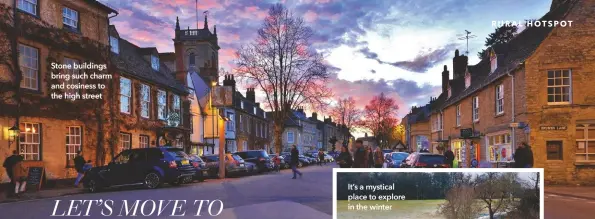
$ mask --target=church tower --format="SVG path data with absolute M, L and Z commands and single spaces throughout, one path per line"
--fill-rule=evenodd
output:
M 182 81 L 186 81 L 186 74 L 190 71 L 196 71 L 203 79 L 208 80 L 208 84 L 213 81 L 217 81 L 219 76 L 218 73 L 219 64 L 218 52 L 220 48 L 218 44 L 218 40 L 215 26 L 212 33 L 209 29 L 207 16 L 205 13 L 203 28 L 201 29 L 191 29 L 189 26 L 185 29 L 180 28 L 179 19 L 176 18 L 174 45 L 176 58 L 175 60 L 176 78 Z

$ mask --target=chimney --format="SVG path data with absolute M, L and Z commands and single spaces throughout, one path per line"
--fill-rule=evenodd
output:
M 368 134 L 366 132 L 365 135 L 366 139 L 368 136 Z
M 246 98 L 251 101 L 254 102 L 255 102 L 255 92 L 254 88 L 247 88 L 246 94 Z
M 445 94 L 446 94 L 448 90 L 448 86 L 450 77 L 450 74 L 447 68 L 447 65 L 444 65 L 444 69 L 442 73 L 442 93 Z
M 316 119 L 317 121 L 317 113 L 315 112 L 312 113 L 312 118 Z
M 464 76 L 465 72 L 467 68 L 468 62 L 468 57 L 464 55 L 459 55 L 459 50 L 456 50 L 455 52 L 455 56 L 453 59 L 453 79 L 456 79 Z
M 226 75 L 225 74 L 223 82 L 223 86 L 230 86 L 232 87 L 232 91 L 236 91 L 235 90 L 236 83 L 233 75 L 228 75 L 230 74 Z

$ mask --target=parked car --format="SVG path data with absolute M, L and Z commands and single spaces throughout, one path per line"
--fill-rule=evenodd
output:
M 165 182 L 174 185 L 178 185 L 192 178 L 196 173 L 196 167 L 200 164 L 191 162 L 189 157 L 181 148 L 167 147 L 141 148 L 131 149 L 125 150 L 118 154 L 108 165 L 91 168 L 85 175 L 82 180 L 84 187 L 91 192 L 96 192 L 102 189 L 110 187 L 133 186 L 143 186 L 147 188 L 152 189 L 159 187 Z
M 388 153 L 385 155 L 385 159 L 386 167 L 389 168 L 397 168 L 401 167 L 401 163 L 409 156 L 409 153 L 405 152 L 391 152 L 393 153 Z
M 248 162 L 245 162 L 245 165 L 247 170 L 246 174 L 249 175 L 255 174 L 257 169 L 256 166 L 256 164 Z
M 257 172 L 260 173 L 272 170 L 271 160 L 268 154 L 265 150 L 250 150 L 246 151 L 242 151 L 233 153 L 241 157 L 244 161 L 249 162 L 256 164 Z
M 225 154 L 225 159 L 226 165 L 225 176 L 239 176 L 243 175 L 247 173 L 247 168 L 243 159 L 237 155 L 231 154 Z M 205 159 L 209 168 L 209 176 L 214 177 L 219 177 L 219 154 L 214 154 L 212 155 L 208 155 L 204 156 Z
M 391 149 L 382 149 L 383 153 L 386 153 L 384 154 L 395 152 Z
M 299 155 L 298 158 L 299 163 L 298 163 L 297 167 L 300 167 L 307 166 L 314 163 L 313 160 L 312 160 L 308 158 L 303 155 Z
M 327 153 L 325 153 L 325 161 L 328 163 L 334 162 L 334 157 L 332 156 Z
M 411 154 L 401 163 L 401 167 L 418 168 L 446 168 L 450 167 L 449 165 L 445 163 L 445 156 L 438 154 L 437 154 L 415 152 Z
M 205 162 L 197 155 L 191 155 L 189 156 L 191 163 L 192 161 L 193 165 L 196 169 L 196 173 L 193 178 L 201 182 L 205 180 L 206 177 L 208 177 L 208 169 Z M 199 165 L 197 165 L 193 164 L 195 163 Z

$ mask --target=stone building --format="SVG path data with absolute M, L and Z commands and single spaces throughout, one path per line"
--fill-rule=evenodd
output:
M 99 165 L 109 158 L 110 130 L 109 107 L 112 98 L 108 95 L 111 88 L 88 90 L 56 87 L 52 90 L 52 85 L 71 85 L 100 83 L 110 87 L 110 80 L 81 79 L 63 80 L 52 79 L 50 75 L 61 73 L 65 75 L 82 74 L 81 70 L 67 69 L 51 69 L 51 63 L 62 64 L 79 65 L 85 62 L 109 66 L 109 39 L 108 35 L 109 17 L 115 10 L 97 1 L 60 1 L 56 0 L 36 1 L 24 1 L 0 0 L 0 22 L 6 22 L 0 25 L 0 45 L 1 63 L 10 63 L 0 65 L 0 159 L 3 160 L 15 150 L 25 158 L 25 164 L 31 166 L 45 166 L 45 179 L 57 179 L 70 178 L 76 176 L 72 160 L 78 150 L 82 150 L 86 159 L 90 160 Z M 15 72 L 9 68 L 19 68 L 23 76 L 20 86 L 21 104 L 17 107 L 17 100 L 11 97 L 16 91 L 13 86 L 15 82 Z M 20 63 L 16 64 L 9 59 L 11 51 L 9 41 L 11 37 L 16 37 Z M 21 35 L 15 35 L 11 22 L 15 1 L 19 18 L 18 28 L 22 30 Z M 104 75 L 108 73 L 107 69 L 86 70 L 89 75 L 93 72 Z M 0 174 L 0 181 L 7 182 L 8 178 L 2 168 Z M 80 99 L 85 94 L 92 95 L 98 99 Z M 79 99 L 71 100 L 65 99 L 66 95 L 76 98 L 78 92 Z M 20 132 L 9 130 L 13 127 Z
M 528 27 L 506 44 L 489 48 L 487 56 L 475 65 L 467 65 L 467 58 L 456 51 L 453 60 L 453 79 L 448 81 L 446 88 L 446 98 L 441 107 L 433 112 L 431 117 L 438 126 L 442 141 L 446 140 L 455 153 L 460 167 L 471 167 L 474 160 L 491 163 L 495 167 L 510 166 L 514 161 L 513 156 L 516 147 L 525 142 L 532 147 L 535 167 L 545 168 L 545 183 L 575 183 L 591 184 L 595 171 L 593 167 L 595 154 L 593 125 L 595 120 L 595 88 L 590 83 L 595 80 L 593 72 L 595 55 L 595 23 L 591 9 L 595 6 L 594 1 L 566 0 L 553 0 L 550 11 L 537 21 L 558 20 L 573 20 L 573 27 Z

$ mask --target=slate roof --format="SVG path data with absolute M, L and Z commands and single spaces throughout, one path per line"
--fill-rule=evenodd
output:
M 237 91 L 235 91 L 234 100 L 234 107 L 238 110 L 244 112 L 244 113 L 252 115 L 262 119 L 265 119 L 265 111 L 256 103 L 252 102 L 252 101 L 247 99 L 243 94 Z M 257 108 L 256 114 L 254 114 L 254 110 L 253 109 L 255 105 Z M 241 104 L 242 106 L 242 102 L 244 102 L 244 109 L 242 109 Z M 271 118 L 270 115 L 267 115 L 267 118 Z
M 188 91 L 186 87 L 175 79 L 171 72 L 163 62 L 160 63 L 159 71 L 155 71 L 152 67 L 150 62 L 141 55 L 141 52 L 147 52 L 152 48 L 141 48 L 126 40 L 119 37 L 119 54 L 113 53 L 112 51 L 111 61 L 118 69 L 126 75 L 132 76 L 139 79 L 153 83 L 172 90 L 180 94 L 188 94 Z

